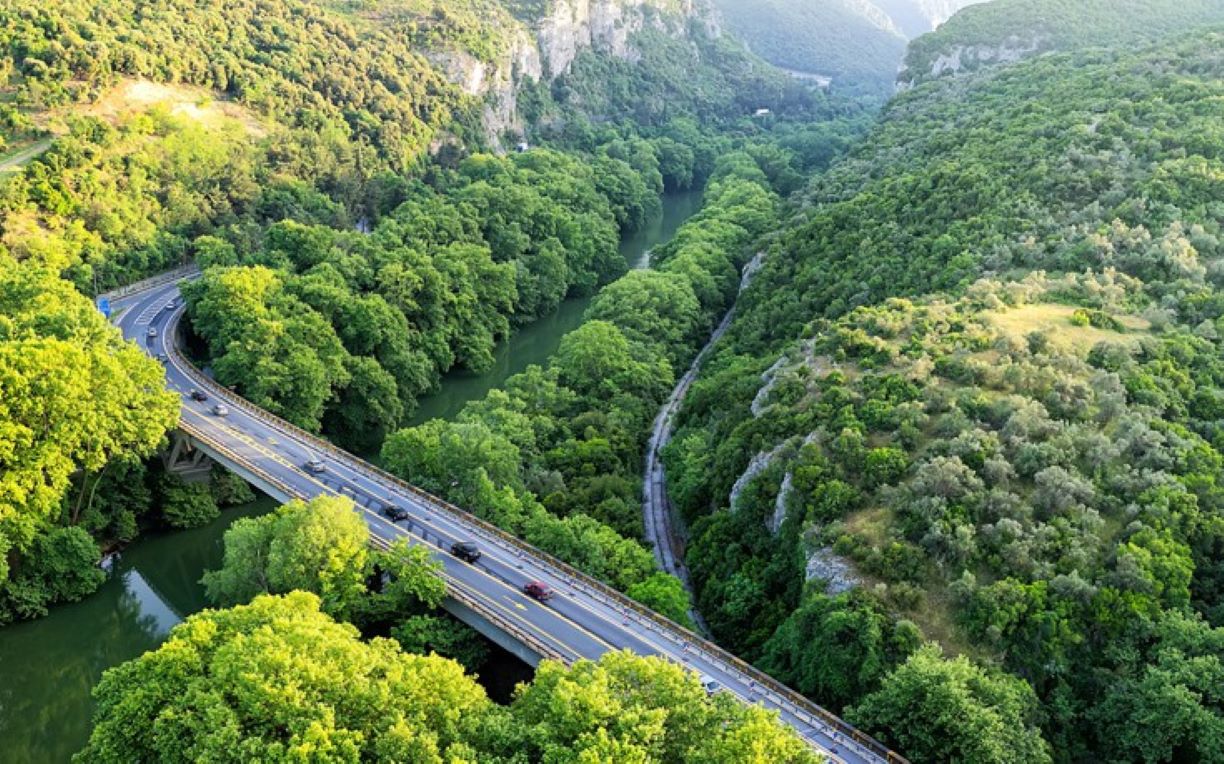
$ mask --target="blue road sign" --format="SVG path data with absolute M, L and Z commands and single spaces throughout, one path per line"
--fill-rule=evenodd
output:
M 99 297 L 97 301 L 97 307 L 104 316 L 109 319 L 111 315 L 111 308 L 109 299 L 104 297 Z

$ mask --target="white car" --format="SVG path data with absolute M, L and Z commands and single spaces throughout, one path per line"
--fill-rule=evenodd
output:
M 712 677 L 704 674 L 700 676 L 700 681 L 707 694 L 712 695 L 722 690 L 722 684 Z

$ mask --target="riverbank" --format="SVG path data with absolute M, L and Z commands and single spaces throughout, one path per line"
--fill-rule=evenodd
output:
M 501 388 L 509 378 L 524 371 L 531 365 L 546 365 L 558 348 L 563 337 L 583 323 L 585 313 L 595 295 L 566 299 L 555 312 L 519 329 L 498 345 L 494 352 L 494 365 L 481 375 L 459 370 L 444 375 L 438 392 L 420 399 L 417 410 L 406 426 L 416 426 L 432 419 L 453 420 L 468 402 L 482 399 L 492 390 Z M 620 251 L 631 270 L 650 267 L 649 253 L 653 248 L 669 241 L 684 222 L 701 209 L 703 195 L 701 189 L 665 194 L 662 198 L 662 213 L 639 231 L 621 240 Z
M 90 730 L 93 705 L 90 693 L 104 670 L 159 646 L 175 624 L 208 605 L 199 579 L 205 569 L 218 567 L 222 561 L 222 535 L 237 519 L 265 514 L 277 505 L 270 499 L 266 498 L 224 511 L 217 521 L 198 529 L 149 533 L 120 553 L 106 582 L 93 594 L 79 602 L 56 606 L 45 618 L 12 624 L 0 629 L 0 760 L 9 764 L 37 764 L 66 761 L 86 743 Z

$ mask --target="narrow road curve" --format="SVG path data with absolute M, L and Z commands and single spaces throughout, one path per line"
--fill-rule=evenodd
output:
M 684 561 L 684 546 L 687 539 L 687 530 L 676 514 L 667 493 L 665 473 L 660 451 L 671 441 L 675 420 L 685 397 L 713 346 L 722 338 L 733 320 L 735 309 L 734 304 L 726 313 L 683 377 L 678 382 L 655 420 L 645 463 L 643 491 L 643 510 L 645 534 L 662 569 L 680 579 L 695 604 L 696 598 L 689 571 Z M 764 253 L 760 252 L 743 268 L 739 292 L 745 289 L 763 261 Z M 709 635 L 708 626 L 694 605 L 687 614 L 703 634 Z

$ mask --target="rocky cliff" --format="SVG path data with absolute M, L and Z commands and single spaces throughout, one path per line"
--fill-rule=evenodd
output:
M 483 122 L 489 139 L 496 146 L 505 135 L 521 135 L 524 131 L 518 100 L 520 89 L 525 84 L 553 80 L 568 71 L 579 54 L 588 49 L 620 60 L 637 61 L 641 54 L 634 46 L 634 35 L 648 26 L 676 36 L 686 35 L 691 20 L 701 20 L 709 32 L 717 33 L 717 27 L 696 0 L 549 0 L 538 15 L 517 19 L 504 30 L 503 52 L 491 61 L 483 61 L 470 53 L 458 50 L 431 51 L 428 56 L 450 79 L 469 95 L 484 98 Z

